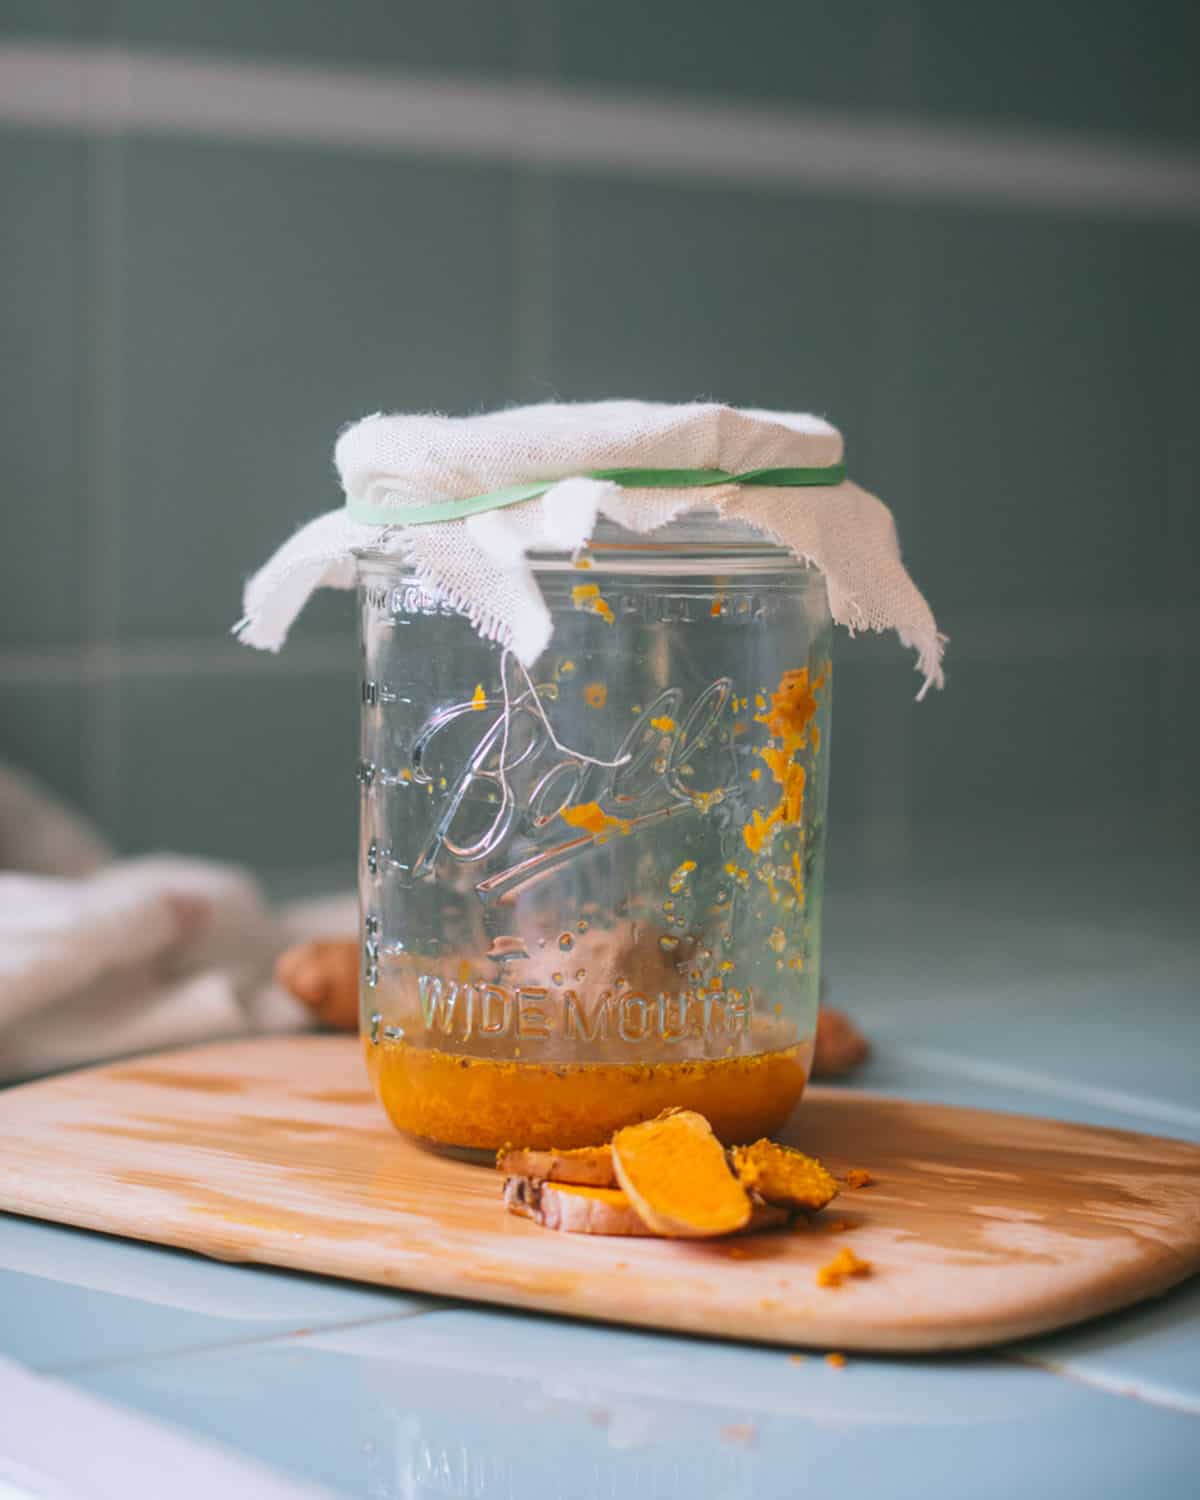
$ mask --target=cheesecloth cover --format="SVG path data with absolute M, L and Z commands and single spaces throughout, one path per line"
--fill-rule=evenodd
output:
M 247 583 L 237 636 L 251 646 L 276 651 L 316 587 L 351 588 L 355 581 L 354 554 L 366 550 L 396 553 L 485 636 L 509 648 L 530 667 L 550 641 L 553 623 L 525 554 L 531 551 L 574 552 L 585 546 L 600 514 L 638 534 L 652 532 L 688 509 L 701 507 L 748 524 L 824 574 L 832 617 L 851 631 L 892 629 L 916 652 L 924 686 L 941 685 L 944 643 L 930 608 L 903 566 L 892 514 L 882 502 L 844 477 L 842 436 L 818 416 L 718 405 L 612 401 L 586 404 L 545 404 L 468 417 L 375 414 L 344 429 L 335 447 L 335 462 L 347 503 L 298 530 Z M 618 477 L 595 477 L 618 466 Z

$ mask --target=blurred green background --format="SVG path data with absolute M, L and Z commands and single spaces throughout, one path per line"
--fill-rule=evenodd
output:
M 1200 222 L 1200 8 L 1191 0 L 975 6 L 943 0 L 868 3 L 524 0 L 187 0 L 0 0 L 0 76 L 32 57 L 26 80 L 81 58 L 188 59 L 232 69 L 241 99 L 291 67 L 310 69 L 308 114 L 285 140 L 219 121 L 171 120 L 170 90 L 153 123 L 118 128 L 89 97 L 26 85 L 0 97 L 0 481 L 0 759 L 25 766 L 95 818 L 125 851 L 168 847 L 247 861 L 277 879 L 349 874 L 355 839 L 356 656 L 350 596 L 322 596 L 278 659 L 232 644 L 242 580 L 297 524 L 337 502 L 331 444 L 343 422 L 377 409 L 467 411 L 521 399 L 708 398 L 821 412 L 847 432 L 853 475 L 894 507 L 909 566 L 951 637 L 948 691 L 916 707 L 910 659 L 893 640 L 842 641 L 837 668 L 832 828 L 839 869 L 907 869 L 932 828 L 984 846 L 1017 821 L 1118 854 L 1137 831 L 1194 842 L 1199 616 L 1196 599 Z M 924 187 L 850 169 L 763 175 L 699 163 L 686 173 L 637 160 L 636 123 L 681 103 L 699 107 L 711 138 L 828 119 L 835 142 L 867 125 L 953 149 L 958 165 Z M 463 135 L 457 83 L 498 84 L 495 111 L 566 89 L 564 106 L 631 95 L 633 145 L 495 151 Z M 445 84 L 442 118 L 424 143 L 343 138 L 335 103 L 365 70 Z M 1144 152 L 1147 175 L 1183 163 L 1158 197 L 1079 191 L 1089 163 L 1132 146 Z M 1037 150 L 1049 135 L 1060 148 L 1040 189 L 975 190 L 971 152 L 986 178 L 995 149 Z

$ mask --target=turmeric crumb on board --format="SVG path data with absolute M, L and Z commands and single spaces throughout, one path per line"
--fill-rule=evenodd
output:
M 720 1435 L 725 1441 L 738 1444 L 742 1446 L 752 1446 L 757 1438 L 757 1428 L 751 1423 L 737 1423 L 724 1425 L 720 1430 Z
M 559 814 L 568 825 L 596 835 L 615 829 L 627 835 L 631 826 L 628 820 L 620 819 L 604 812 L 595 801 L 562 808 Z
M 832 1367 L 840 1369 L 845 1367 L 847 1362 L 845 1354 L 837 1352 L 831 1352 L 824 1355 L 825 1362 Z
M 843 1246 L 834 1257 L 817 1271 L 816 1278 L 818 1285 L 824 1287 L 838 1287 L 849 1276 L 861 1277 L 869 1275 L 873 1269 L 871 1263 L 859 1257 L 848 1247 Z
M 677 727 L 676 722 L 673 718 L 667 715 L 663 715 L 651 719 L 649 722 L 653 728 L 665 734 L 673 732 Z
M 615 617 L 611 606 L 601 595 L 597 585 L 588 583 L 574 586 L 571 592 L 572 601 L 575 607 L 598 615 L 609 624 L 614 624 Z
M 874 1179 L 871 1173 L 865 1169 L 859 1168 L 852 1168 L 847 1171 L 845 1178 L 845 1185 L 851 1189 L 859 1189 L 867 1187 L 874 1183 Z
M 473 693 L 471 703 L 472 709 L 476 711 L 483 710 L 487 707 L 487 697 L 482 684 L 477 684 Z
M 607 686 L 599 681 L 586 684 L 583 691 L 584 700 L 589 707 L 598 708 L 604 707 L 607 701 Z

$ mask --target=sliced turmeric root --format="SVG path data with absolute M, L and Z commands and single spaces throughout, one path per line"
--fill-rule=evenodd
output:
M 498 1169 L 510 1176 L 531 1178 L 543 1181 L 616 1189 L 617 1184 L 610 1146 L 559 1150 L 551 1149 L 541 1150 L 506 1147 L 498 1155 L 496 1164 Z
M 504 1202 L 510 1212 L 529 1218 L 546 1228 L 571 1233 L 614 1236 L 655 1236 L 655 1231 L 648 1226 L 634 1209 L 625 1193 L 618 1189 L 541 1181 L 526 1177 L 510 1176 L 504 1185 Z
M 706 1238 L 733 1233 L 747 1226 L 753 1208 L 749 1195 L 731 1172 L 723 1149 L 704 1116 L 689 1110 L 676 1110 L 618 1131 L 611 1144 L 617 1181 L 640 1217 L 659 1235 L 683 1238 Z
M 733 1171 L 743 1188 L 754 1192 L 769 1203 L 810 1210 L 820 1210 L 839 1192 L 835 1180 L 818 1161 L 796 1150 L 762 1139 L 749 1146 L 735 1148 L 729 1153 Z
M 791 1217 L 791 1209 L 785 1206 L 766 1202 L 756 1194 L 751 1193 L 751 1214 L 741 1233 L 748 1234 L 777 1227 L 787 1223 Z

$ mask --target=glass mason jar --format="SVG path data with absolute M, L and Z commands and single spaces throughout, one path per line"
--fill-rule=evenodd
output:
M 567 1147 L 604 1142 L 616 1128 L 674 1105 L 699 1109 L 728 1144 L 777 1132 L 800 1098 L 809 1072 L 816 1019 L 831 684 L 831 626 L 823 577 L 749 529 L 695 512 L 645 538 L 603 522 L 584 557 L 536 556 L 531 561 L 555 625 L 551 644 L 529 672 L 438 599 L 394 557 L 364 553 L 358 566 L 363 663 L 360 888 L 363 948 L 362 1031 L 373 1086 L 397 1128 L 446 1149 L 492 1152 L 504 1144 Z

